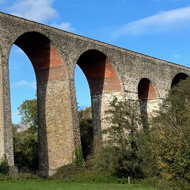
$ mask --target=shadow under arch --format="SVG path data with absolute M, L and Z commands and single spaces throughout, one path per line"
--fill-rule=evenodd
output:
M 48 37 L 40 33 L 36 32 L 26 32 L 18 37 L 14 43 L 16 45 L 24 51 L 30 60 L 33 66 L 35 72 L 37 84 L 37 100 L 38 122 L 38 141 L 39 147 L 38 153 L 39 159 L 39 174 L 43 176 L 49 175 L 51 171 L 49 170 L 55 169 L 60 166 L 52 165 L 50 159 L 50 153 L 53 152 L 49 144 L 53 143 L 52 142 L 52 138 L 48 137 L 47 127 L 47 116 L 48 110 L 51 114 L 51 110 L 49 110 L 47 101 L 49 101 L 49 97 L 47 98 L 47 93 L 51 93 L 47 89 L 48 84 L 52 81 L 56 81 L 57 80 L 66 78 L 66 72 L 62 57 L 55 46 Z
M 148 117 L 149 113 L 148 109 L 150 102 L 151 101 L 157 98 L 157 93 L 150 80 L 146 78 L 142 78 L 139 83 L 138 86 L 138 95 L 140 107 L 141 115 L 142 119 L 143 129 L 146 130 L 149 128 Z
M 97 50 L 93 49 L 84 52 L 79 58 L 77 62 L 77 64 L 81 69 L 86 77 L 87 80 L 89 85 L 91 98 L 92 111 L 93 127 L 93 137 L 98 138 L 101 142 L 102 138 L 102 134 L 101 132 L 104 127 L 102 124 L 102 120 L 106 107 L 106 103 L 111 100 L 110 98 L 114 99 L 113 98 L 115 92 L 120 92 L 121 90 L 121 85 L 118 77 L 113 67 L 111 62 L 107 56 L 103 53 Z
M 189 77 L 187 74 L 183 73 L 179 73 L 177 74 L 176 74 L 172 81 L 171 88 L 178 84 L 181 80 L 185 80 L 188 76 Z

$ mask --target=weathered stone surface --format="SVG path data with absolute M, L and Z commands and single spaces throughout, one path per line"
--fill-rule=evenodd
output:
M 103 118 L 105 117 L 104 112 L 115 95 L 122 100 L 132 99 L 134 100 L 139 98 L 138 86 L 141 79 L 148 79 L 151 85 L 148 88 L 142 87 L 148 95 L 141 103 L 141 109 L 146 111 L 148 117 L 154 114 L 154 110 L 158 109 L 158 105 L 166 95 L 172 84 L 174 77 L 179 73 L 190 74 L 190 69 L 186 67 L 178 65 L 148 56 L 134 52 L 87 38 L 63 31 L 41 24 L 6 14 L 0 12 L 0 113 L 0 157 L 6 153 L 10 165 L 14 166 L 11 124 L 10 95 L 9 72 L 8 62 L 10 50 L 13 44 L 18 45 L 26 54 L 30 58 L 36 74 L 37 84 L 39 139 L 39 157 L 40 161 L 39 168 L 42 175 L 51 175 L 58 167 L 72 162 L 75 148 L 80 145 L 80 133 L 78 124 L 76 99 L 74 77 L 75 67 L 77 63 L 85 74 L 89 83 L 91 94 L 93 119 L 94 125 L 94 134 L 98 136 L 107 125 Z

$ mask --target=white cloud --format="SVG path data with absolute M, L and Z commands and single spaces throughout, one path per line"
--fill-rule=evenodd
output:
M 118 29 L 112 32 L 112 36 L 116 38 L 127 35 L 139 35 L 149 33 L 158 33 L 162 32 L 171 31 L 174 29 L 179 28 L 183 26 L 188 26 L 188 25 L 190 22 L 190 7 L 184 7 L 186 8 L 182 8 L 169 11 L 162 12 L 152 16 L 148 17 L 132 22 L 126 24 L 122 26 Z
M 14 82 L 11 84 L 11 87 L 27 87 L 31 88 L 36 89 L 36 82 L 32 81 L 33 82 L 29 82 L 25 80 L 20 80 L 22 81 Z
M 68 22 L 64 22 L 60 24 L 54 23 L 50 25 L 56 28 L 60 28 L 59 29 L 71 32 L 76 32 L 75 28 L 70 25 L 72 24 Z
M 52 5 L 54 0 L 17 0 L 10 8 L 10 13 L 27 19 L 34 20 L 32 21 L 44 22 L 55 17 L 56 17 L 57 13 L 55 9 L 50 5 Z
M 10 14 L 11 14 L 24 18 L 35 21 L 44 23 L 44 22 L 55 19 L 58 15 L 58 13 L 52 6 L 54 0 L 17 0 L 9 9 Z M 63 22 L 59 24 L 58 24 L 55 22 L 54 21 L 51 25 L 51 26 L 64 30 L 71 32 L 75 32 L 76 31 L 74 27 L 71 26 L 71 23 L 67 22 Z M 0 2 L 2 1 L 4 0 L 0 0 Z

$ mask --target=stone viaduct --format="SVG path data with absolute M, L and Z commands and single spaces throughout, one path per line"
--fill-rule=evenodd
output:
M 80 133 L 78 123 L 74 76 L 76 63 L 82 69 L 88 81 L 91 94 L 92 109 L 94 128 L 94 135 L 101 134 L 101 130 L 105 127 L 104 122 L 101 120 L 108 105 L 110 100 L 115 96 L 122 100 L 133 99 L 140 99 L 141 108 L 151 115 L 154 109 L 157 109 L 160 100 L 165 97 L 168 90 L 176 83 L 190 74 L 190 69 L 186 67 L 162 60 L 114 46 L 81 36 L 17 17 L 0 12 L 0 159 L 5 153 L 11 166 L 15 165 L 14 164 L 13 145 L 11 123 L 10 92 L 9 75 L 9 55 L 12 45 L 15 44 L 24 51 L 31 61 L 35 72 L 37 83 L 37 90 L 39 138 L 39 170 L 42 175 L 50 175 L 59 167 L 72 162 L 75 148 L 80 146 Z

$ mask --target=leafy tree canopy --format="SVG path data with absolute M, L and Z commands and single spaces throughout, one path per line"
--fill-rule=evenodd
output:
M 190 79 L 188 78 L 182 81 L 172 88 L 169 93 L 167 98 L 163 103 L 157 117 L 153 119 L 153 126 L 150 130 L 151 137 L 150 146 L 151 150 L 151 154 L 155 156 L 158 165 L 161 169 L 161 173 L 164 178 L 168 180 L 175 180 L 184 179 L 188 181 L 190 180 L 190 119 Z
M 20 171 L 28 171 L 35 172 L 38 167 L 38 142 L 37 133 L 38 129 L 37 124 L 37 102 L 36 98 L 31 100 L 26 100 L 20 105 L 18 109 L 21 115 L 22 115 L 21 120 L 21 124 L 17 125 L 13 125 L 13 133 L 14 147 L 14 151 L 15 163 Z

